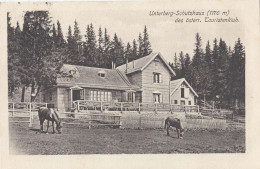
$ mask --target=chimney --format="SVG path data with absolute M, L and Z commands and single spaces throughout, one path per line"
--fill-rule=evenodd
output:
M 127 73 L 128 67 L 128 58 L 126 58 L 126 69 L 125 73 Z

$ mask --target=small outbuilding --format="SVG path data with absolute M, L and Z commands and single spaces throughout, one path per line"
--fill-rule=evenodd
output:
M 170 82 L 170 101 L 172 105 L 188 105 L 192 106 L 197 104 L 197 101 L 198 95 L 190 85 L 185 79 L 186 78 L 183 78 L 171 81 Z

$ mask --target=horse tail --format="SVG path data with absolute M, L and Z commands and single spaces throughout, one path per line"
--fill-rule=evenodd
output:
M 169 116 L 167 119 L 166 117 L 164 129 L 166 129 L 167 124 L 169 119 Z

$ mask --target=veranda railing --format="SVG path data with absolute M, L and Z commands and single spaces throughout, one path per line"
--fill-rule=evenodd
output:
M 100 101 L 82 100 L 78 100 L 73 102 L 73 108 L 79 111 L 84 110 L 98 110 L 102 111 L 106 110 L 115 111 L 139 111 L 137 112 L 146 111 L 156 111 L 154 112 L 161 111 L 181 112 L 199 112 L 199 106 L 195 105 L 194 106 L 188 105 L 184 106 L 180 105 L 175 105 L 159 103 L 141 103 L 121 102 L 104 102 Z

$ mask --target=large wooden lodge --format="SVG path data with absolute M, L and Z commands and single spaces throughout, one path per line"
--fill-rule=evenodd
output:
M 123 102 L 146 103 L 159 103 L 178 105 L 195 105 L 198 95 L 188 83 L 185 79 L 180 79 L 171 81 L 171 78 L 175 76 L 175 73 L 164 59 L 160 53 L 151 53 L 151 54 L 142 58 L 138 59 L 117 67 L 113 65 L 113 69 L 108 69 L 64 64 L 61 75 L 57 80 L 57 85 L 42 89 L 39 93 L 39 98 L 36 100 L 53 104 L 56 109 L 63 111 L 70 111 L 72 107 L 73 101 L 80 100 L 84 100 L 104 102 Z

